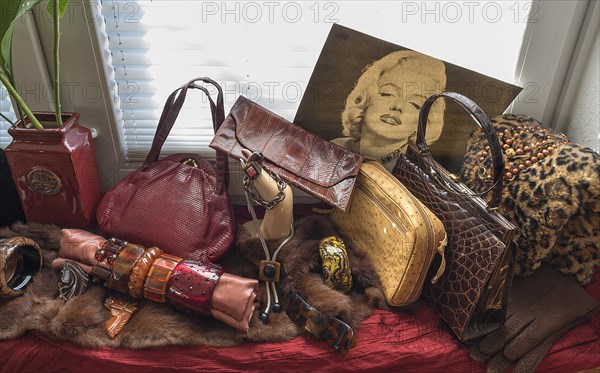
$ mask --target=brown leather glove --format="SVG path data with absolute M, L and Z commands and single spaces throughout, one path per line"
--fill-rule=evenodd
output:
M 515 277 L 508 304 L 507 317 L 505 324 L 500 328 L 484 337 L 471 348 L 471 357 L 475 360 L 480 361 L 489 360 L 487 367 L 487 372 L 504 372 L 516 361 L 515 372 L 532 372 L 550 349 L 555 341 L 576 325 L 585 321 L 587 317 L 596 311 L 598 304 L 577 282 L 559 271 L 548 267 L 542 267 L 531 275 L 523 277 Z

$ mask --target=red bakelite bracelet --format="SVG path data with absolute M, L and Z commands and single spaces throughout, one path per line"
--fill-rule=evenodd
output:
M 218 265 L 206 262 L 198 262 L 186 260 L 179 263 L 175 269 L 169 283 L 169 288 L 167 294 L 167 303 L 171 304 L 175 309 L 197 315 L 211 316 L 210 315 L 213 292 L 220 277 L 224 272 L 222 268 Z

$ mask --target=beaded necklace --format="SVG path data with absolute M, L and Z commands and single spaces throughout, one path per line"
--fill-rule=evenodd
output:
M 502 132 L 498 132 L 498 138 L 504 153 L 507 158 L 505 166 L 505 171 L 504 180 L 509 181 L 514 179 L 518 173 L 530 167 L 545 158 L 559 146 L 570 142 L 564 134 L 560 134 L 554 133 L 549 129 L 539 126 L 519 126 L 512 130 L 506 130 Z M 490 147 L 486 146 L 483 150 L 478 153 L 480 162 L 485 161 L 490 151 Z M 489 183 L 492 179 L 492 171 L 488 170 L 485 177 Z

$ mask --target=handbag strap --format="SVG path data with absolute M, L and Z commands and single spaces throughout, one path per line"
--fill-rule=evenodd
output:
M 225 118 L 223 95 L 220 85 L 211 79 L 206 77 L 199 77 L 191 80 L 174 91 L 167 99 L 162 112 L 153 141 L 151 148 L 143 165 L 142 171 L 158 160 L 162 147 L 172 128 L 177 118 L 185 100 L 188 89 L 198 89 L 204 92 L 209 99 L 214 132 L 216 132 L 222 124 Z M 216 158 L 216 169 L 218 190 L 218 194 L 222 194 L 229 187 L 229 171 L 227 155 L 217 151 Z M 216 102 L 211 98 L 210 93 L 205 87 L 195 84 L 200 81 L 213 85 L 218 91 Z
M 422 107 L 419 115 L 416 144 L 422 156 L 432 159 L 431 152 L 425 141 L 427 119 L 431 108 L 433 104 L 438 98 L 443 97 L 451 99 L 457 103 L 466 111 L 471 115 L 474 120 L 483 131 L 489 144 L 492 161 L 493 175 L 493 182 L 491 188 L 479 194 L 482 195 L 492 191 L 492 197 L 488 205 L 489 208 L 497 208 L 500 202 L 503 182 L 505 162 L 497 135 L 490 120 L 476 103 L 464 95 L 452 92 L 443 92 L 443 93 L 432 95 L 426 100 Z M 444 185 L 454 185 L 446 176 L 444 172 L 440 172 L 440 170 L 435 170 L 437 177 L 444 178 Z M 431 166 L 437 169 L 436 162 L 430 162 Z

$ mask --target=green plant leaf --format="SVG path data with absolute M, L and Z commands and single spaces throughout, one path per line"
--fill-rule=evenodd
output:
M 59 18 L 61 18 L 64 16 L 69 0 L 52 0 L 48 0 L 47 7 L 47 9 L 50 15 L 54 18 L 54 5 L 56 1 L 58 1 L 59 7 L 59 11 L 58 9 L 59 14 Z
M 38 4 L 42 0 L 2 0 L 0 3 L 0 64 L 7 71 L 12 73 L 11 54 L 12 38 L 15 24 L 21 16 Z

